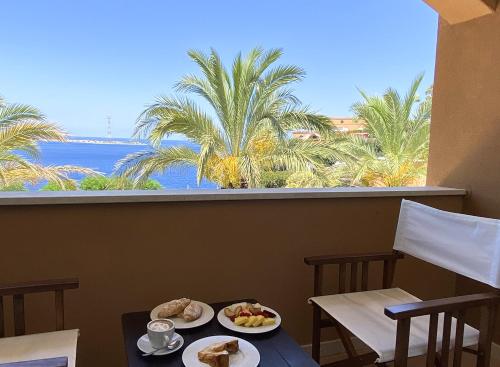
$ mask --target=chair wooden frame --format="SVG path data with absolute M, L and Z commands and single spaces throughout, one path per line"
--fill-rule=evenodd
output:
M 489 367 L 491 356 L 491 346 L 497 306 L 500 302 L 500 295 L 493 293 L 476 294 L 386 307 L 385 315 L 397 321 L 397 329 L 394 367 L 407 367 L 411 317 L 430 315 L 429 339 L 426 363 L 426 367 L 448 367 L 451 325 L 452 317 L 456 317 L 457 321 L 456 336 L 456 343 L 453 353 L 453 367 L 461 367 L 462 351 L 468 352 L 477 355 L 476 367 Z M 323 287 L 323 270 L 325 265 L 338 265 L 338 282 L 339 293 L 368 291 L 368 272 L 370 263 L 383 261 L 383 275 L 381 289 L 387 289 L 392 287 L 397 260 L 404 258 L 404 254 L 398 251 L 386 252 L 355 255 L 339 255 L 307 257 L 303 261 L 308 265 L 314 266 L 314 296 L 321 296 Z M 351 340 L 349 331 L 330 315 L 326 319 L 322 318 L 322 309 L 313 302 L 312 356 L 319 364 L 320 356 L 320 349 L 321 329 L 334 326 L 347 354 L 347 358 L 327 365 L 329 367 L 360 367 L 373 363 L 377 356 L 375 352 L 358 355 Z M 481 308 L 481 320 L 478 350 L 462 347 L 466 311 L 477 307 Z M 438 318 L 439 313 L 444 313 L 444 323 L 441 353 L 436 353 L 436 345 Z M 346 265 L 350 263 L 350 272 L 349 288 L 347 288 L 348 275 Z M 361 264 L 361 283 L 359 279 L 359 264 Z M 379 366 L 386 366 L 384 362 Z
M 67 279 L 58 279 L 38 281 L 26 282 L 0 285 L 0 337 L 5 337 L 5 332 L 4 311 L 3 302 L 5 296 L 13 296 L 13 302 L 14 332 L 15 336 L 24 335 L 26 330 L 25 325 L 24 298 L 25 294 L 33 293 L 54 292 L 55 298 L 55 304 L 56 316 L 55 318 L 56 330 L 64 330 L 64 291 L 70 289 L 75 289 L 79 287 L 79 280 L 76 278 L 69 278 Z

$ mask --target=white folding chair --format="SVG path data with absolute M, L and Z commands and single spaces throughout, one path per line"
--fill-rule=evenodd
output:
M 347 359 L 329 364 L 329 366 L 362 366 L 374 363 L 381 366 L 393 361 L 396 367 L 406 367 L 408 358 L 427 354 L 426 367 L 448 367 L 451 349 L 453 353 L 453 367 L 461 367 L 462 351 L 477 354 L 477 367 L 489 367 L 494 325 L 497 306 L 500 302 L 500 296 L 494 292 L 424 301 L 399 288 L 392 288 L 396 262 L 407 254 L 499 289 L 500 285 L 500 220 L 489 219 L 442 211 L 412 201 L 402 200 L 393 252 L 337 256 L 317 256 L 305 258 L 305 263 L 314 266 L 314 296 L 308 300 L 313 305 L 313 325 L 312 348 L 313 358 L 319 362 L 321 329 L 327 327 L 335 327 L 347 354 Z M 339 283 L 339 294 L 322 295 L 323 270 L 325 265 L 338 265 Z M 378 261 L 384 261 L 382 288 L 377 290 L 368 290 L 368 274 L 369 264 Z M 473 308 L 481 308 L 481 322 L 479 331 L 464 323 L 465 312 Z M 351 333 L 371 348 L 372 352 L 358 355 L 351 340 Z M 349 290 L 346 285 L 350 273 Z M 327 318 L 323 319 L 321 314 L 326 314 Z

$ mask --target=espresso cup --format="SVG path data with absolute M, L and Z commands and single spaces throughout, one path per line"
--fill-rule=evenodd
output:
M 169 319 L 159 319 L 151 321 L 147 324 L 147 332 L 151 346 L 155 349 L 164 348 L 172 341 L 175 331 L 175 325 L 173 321 Z

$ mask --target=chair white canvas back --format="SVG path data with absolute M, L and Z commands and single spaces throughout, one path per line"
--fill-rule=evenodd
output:
M 478 217 L 439 210 L 431 207 L 407 200 L 402 200 L 394 247 L 394 249 L 405 253 L 441 267 L 489 285 L 496 288 L 500 288 L 500 220 Z

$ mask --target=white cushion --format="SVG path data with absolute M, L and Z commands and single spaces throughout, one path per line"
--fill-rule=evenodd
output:
M 394 360 L 396 336 L 396 326 L 397 322 L 384 315 L 384 308 L 388 306 L 422 301 L 416 297 L 398 288 L 314 297 L 308 301 L 315 303 L 378 354 L 379 358 L 374 362 L 388 362 Z M 409 350 L 409 357 L 424 355 L 427 351 L 427 346 L 429 322 L 429 315 L 412 318 L 410 331 Z M 478 343 L 479 331 L 465 324 L 463 346 L 470 346 Z M 442 328 L 444 316 L 440 313 L 438 327 L 437 350 L 441 350 Z M 452 324 L 450 348 L 454 347 L 456 321 L 453 317 Z
M 68 357 L 68 367 L 75 367 L 77 342 L 79 333 L 79 329 L 42 333 L 11 337 L 0 338 L 0 363 L 6 363 L 31 360 L 61 357 Z

